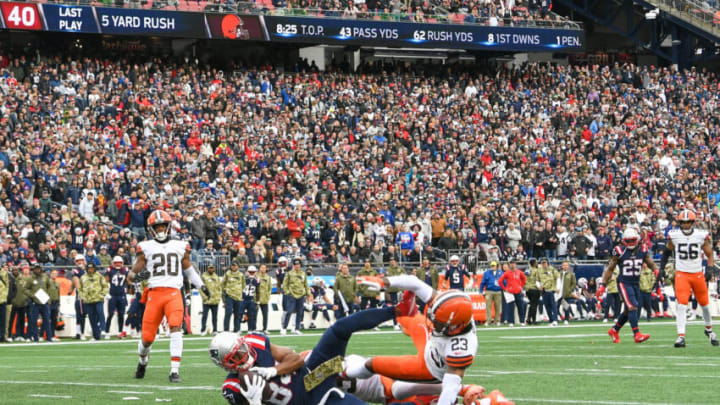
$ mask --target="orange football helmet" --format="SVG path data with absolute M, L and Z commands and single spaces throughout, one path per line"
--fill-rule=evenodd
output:
M 172 220 L 169 214 L 162 210 L 154 210 L 150 215 L 147 220 L 147 224 L 148 232 L 152 238 L 159 242 L 164 242 L 168 240 L 170 233 L 170 224 Z M 165 229 L 159 232 L 156 228 L 161 225 L 165 225 Z
M 472 302 L 469 296 L 461 291 L 453 290 L 448 290 L 437 295 L 430 308 L 427 314 L 430 321 L 435 331 L 450 336 L 460 334 L 469 326 L 473 319 L 472 306 Z
M 680 224 L 680 227 L 683 233 L 688 234 L 692 233 L 693 226 L 696 219 L 696 215 L 694 211 L 688 209 L 684 209 L 678 214 L 677 219 Z
M 679 222 L 694 221 L 696 220 L 696 215 L 693 211 L 686 209 L 685 209 L 679 212 L 677 219 Z

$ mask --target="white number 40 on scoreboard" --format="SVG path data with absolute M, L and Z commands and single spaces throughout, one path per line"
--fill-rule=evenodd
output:
M 6 28 L 9 29 L 32 30 L 42 30 L 42 26 L 36 4 L 32 3 L 1 2 L 0 5 Z

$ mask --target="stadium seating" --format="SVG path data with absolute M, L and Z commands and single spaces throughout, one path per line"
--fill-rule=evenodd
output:
M 616 64 L 612 66 L 549 66 L 542 64 L 481 69 L 453 67 L 362 64 L 356 73 L 342 73 L 342 66 L 320 73 L 306 64 L 296 65 L 297 72 L 281 74 L 267 67 L 238 71 L 233 78 L 181 61 L 139 72 L 111 58 L 60 63 L 57 55 L 42 55 L 39 65 L 30 65 L 31 55 L 14 55 L 3 69 L 2 163 L 1 261 L 16 265 L 35 261 L 49 266 L 66 264 L 59 250 L 97 255 L 100 245 L 108 245 L 110 256 L 122 252 L 130 263 L 134 239 L 144 238 L 144 216 L 155 207 L 171 211 L 180 228 L 176 236 L 190 241 L 198 254 L 205 254 L 206 240 L 214 240 L 217 252 L 251 262 L 276 262 L 281 255 L 301 255 L 313 263 L 357 262 L 369 257 L 377 244 L 386 258 L 400 231 L 412 233 L 415 246 L 389 253 L 411 263 L 426 254 L 442 260 L 450 250 L 478 250 L 479 259 L 522 260 L 530 257 L 568 255 L 576 259 L 605 259 L 625 225 L 637 226 L 656 255 L 661 251 L 665 233 L 679 208 L 692 205 L 705 225 L 717 233 L 718 167 L 717 77 L 706 72 Z M 35 221 L 41 225 L 40 236 L 32 232 Z M 123 231 L 114 240 L 112 230 Z

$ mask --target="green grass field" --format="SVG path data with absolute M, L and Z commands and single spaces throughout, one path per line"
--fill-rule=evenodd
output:
M 489 390 L 498 388 L 518 404 L 631 404 L 635 405 L 676 404 L 681 405 L 720 404 L 720 394 L 715 385 L 720 375 L 720 348 L 712 347 L 703 334 L 701 322 L 693 322 L 688 325 L 687 349 L 672 348 L 675 337 L 674 321 L 641 323 L 641 331 L 651 334 L 651 340 L 642 344 L 634 344 L 628 326 L 621 333 L 622 343 L 613 345 L 606 333 L 609 324 L 589 323 L 556 327 L 479 328 L 479 348 L 475 362 L 467 372 L 465 381 L 483 385 Z M 171 385 L 166 381 L 169 370 L 168 339 L 160 339 L 154 346 L 146 378 L 140 381 L 133 378 L 136 361 L 137 340 L 89 342 L 68 341 L 54 344 L 0 344 L 0 404 L 98 404 L 121 403 L 225 404 L 219 389 L 226 374 L 210 362 L 206 351 L 210 338 L 188 337 L 185 341 L 181 373 L 183 384 Z M 414 350 L 411 340 L 398 332 L 384 331 L 357 335 L 351 340 L 348 352 L 364 355 L 379 354 L 411 354 Z M 297 351 L 312 348 L 320 333 L 310 332 L 303 336 L 272 337 L 274 343 L 291 347 Z

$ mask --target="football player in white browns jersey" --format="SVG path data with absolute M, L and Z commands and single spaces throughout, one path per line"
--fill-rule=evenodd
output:
M 183 298 L 181 291 L 184 273 L 195 287 L 200 289 L 209 297 L 210 293 L 193 267 L 189 255 L 190 248 L 187 242 L 169 239 L 171 218 L 166 211 L 156 210 L 151 213 L 147 221 L 148 234 L 154 239 L 138 243 L 137 258 L 128 277 L 129 282 L 148 280 L 149 291 L 143 316 L 142 337 L 138 346 L 139 362 L 135 373 L 135 378 L 144 378 L 151 346 L 163 317 L 167 319 L 170 331 L 171 372 L 169 376 L 170 382 L 180 383 L 179 369 L 183 346 L 181 327 L 184 313 Z
M 414 307 L 414 295 L 424 302 L 428 302 L 427 319 L 411 311 L 409 316 L 397 317 L 406 334 L 410 335 L 418 351 L 417 355 L 403 356 L 377 356 L 366 361 L 346 360 L 345 376 L 349 378 L 367 378 L 373 374 L 379 374 L 397 380 L 421 382 L 442 381 L 442 390 L 438 399 L 438 405 L 456 404 L 458 394 L 462 387 L 462 379 L 466 370 L 472 363 L 477 350 L 477 337 L 473 318 L 471 298 L 466 294 L 456 290 L 452 290 L 439 293 L 414 276 L 402 275 L 381 278 L 369 276 L 358 277 L 358 282 L 369 287 L 373 290 L 379 290 L 385 286 L 407 290 L 399 307 L 410 301 Z M 430 329 L 427 320 L 431 325 Z
M 677 313 L 676 318 L 678 337 L 673 346 L 678 348 L 685 347 L 686 314 L 688 301 L 693 292 L 702 310 L 705 327 L 705 333 L 713 347 L 720 344 L 716 335 L 712 329 L 712 319 L 710 314 L 708 289 L 702 266 L 703 254 L 707 257 L 707 268 L 708 274 L 717 273 L 718 269 L 715 264 L 711 237 L 708 231 L 694 228 L 696 216 L 692 210 L 684 209 L 678 215 L 679 229 L 673 229 L 668 234 L 668 240 L 661 261 L 659 278 L 663 278 L 665 266 L 671 253 L 675 255 L 675 292 L 677 303 Z

